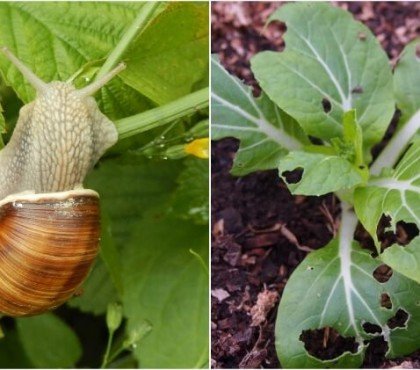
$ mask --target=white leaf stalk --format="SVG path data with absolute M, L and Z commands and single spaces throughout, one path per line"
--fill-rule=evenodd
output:
M 374 162 L 370 168 L 371 175 L 376 176 L 380 175 L 383 169 L 387 167 L 392 168 L 396 163 L 403 152 L 406 148 L 409 143 L 420 128 L 420 110 L 415 113 L 403 127 L 395 134 L 388 144 L 380 154 Z

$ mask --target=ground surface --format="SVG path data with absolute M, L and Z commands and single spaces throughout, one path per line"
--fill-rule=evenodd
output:
M 291 196 L 275 171 L 264 171 L 240 178 L 230 176 L 229 171 L 238 144 L 233 138 L 213 143 L 212 150 L 212 324 L 212 366 L 219 368 L 274 368 L 279 366 L 274 347 L 274 327 L 276 311 L 284 287 L 293 270 L 307 254 L 306 250 L 320 248 L 329 241 L 339 218 L 339 208 L 336 200 L 331 195 L 318 198 L 313 197 Z M 212 3 L 212 52 L 218 53 L 222 62 L 227 69 L 258 90 L 249 67 L 249 57 L 262 50 L 281 50 L 284 45 L 282 38 L 283 29 L 270 27 L 263 32 L 264 23 L 268 16 L 280 3 L 233 3 Z M 374 32 L 394 63 L 405 44 L 419 34 L 420 3 L 409 2 L 391 3 L 339 3 L 341 7 L 347 8 Z M 420 368 L 420 351 L 402 359 L 390 361 L 383 359 L 384 346 L 379 342 L 372 345 L 363 367 L 378 368 Z

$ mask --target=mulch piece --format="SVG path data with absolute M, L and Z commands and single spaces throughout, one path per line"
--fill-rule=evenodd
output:
M 211 302 L 212 368 L 280 368 L 274 346 L 274 329 L 277 307 L 289 276 L 310 250 L 321 248 L 332 238 L 339 221 L 340 212 L 338 200 L 331 195 L 320 197 L 292 196 L 275 170 L 258 172 L 242 177 L 233 177 L 229 173 L 238 144 L 236 139 L 225 139 L 212 143 L 212 297 Z M 282 3 L 252 2 L 212 2 L 212 51 L 220 56 L 222 64 L 231 72 L 253 87 L 256 95 L 260 92 L 249 66 L 249 59 L 261 50 L 282 50 L 284 43 L 282 37 L 285 29 L 278 23 L 264 29 L 266 18 Z M 394 65 L 405 44 L 420 34 L 420 2 L 343 2 L 334 4 L 351 11 L 357 19 L 362 20 L 376 35 Z M 369 368 L 420 368 L 420 350 L 399 360 L 385 360 L 386 344 L 379 339 L 371 343 L 363 366 Z M 360 227 L 356 237 L 369 247 L 369 235 Z M 387 136 L 391 136 L 393 130 L 392 126 Z

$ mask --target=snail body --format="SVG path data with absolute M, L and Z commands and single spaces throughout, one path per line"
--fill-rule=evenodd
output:
M 0 252 L 0 313 L 11 316 L 24 316 L 38 314 L 57 307 L 73 296 L 88 274 L 98 252 L 100 235 L 100 211 L 98 194 L 92 190 L 83 189 L 83 182 L 86 175 L 109 147 L 115 144 L 118 136 L 114 124 L 100 112 L 94 99 L 90 96 L 125 67 L 120 65 L 101 79 L 78 91 L 71 83 L 55 81 L 47 84 L 36 76 L 9 51 L 3 47 L 3 52 L 37 90 L 37 98 L 21 108 L 18 121 L 10 141 L 0 153 Z

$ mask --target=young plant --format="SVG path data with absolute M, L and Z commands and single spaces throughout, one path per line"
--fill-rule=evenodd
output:
M 281 52 L 263 51 L 252 58 L 251 68 L 263 91 L 260 97 L 254 98 L 250 88 L 224 70 L 214 55 L 212 62 L 212 139 L 231 137 L 240 138 L 240 146 L 233 164 L 232 175 L 244 175 L 254 171 L 277 168 L 292 194 L 318 196 L 333 192 L 341 201 L 341 223 L 338 234 L 324 247 L 309 254 L 292 275 L 284 291 L 278 311 L 276 327 L 276 348 L 282 366 L 288 368 L 356 367 L 362 364 L 367 348 L 373 338 L 382 337 L 388 347 L 386 357 L 392 358 L 408 354 L 420 347 L 420 237 L 416 236 L 405 246 L 395 244 L 383 251 L 377 233 L 379 223 L 384 214 L 390 219 L 389 231 L 395 233 L 398 223 L 414 224 L 413 229 L 420 228 L 420 140 L 416 137 L 420 126 L 420 39 L 406 45 L 393 74 L 387 56 L 370 30 L 345 11 L 324 3 L 292 3 L 280 7 L 268 20 L 285 22 L 287 31 L 284 37 L 287 48 Z M 312 350 L 306 339 L 321 330 L 326 347 L 329 333 L 338 332 L 349 345 L 338 355 L 321 355 Z M 396 133 L 379 156 L 372 162 L 371 149 L 382 139 L 395 112 L 395 105 L 403 112 Z M 362 223 L 375 242 L 376 253 L 364 248 L 353 238 L 358 221 Z M 374 273 L 383 264 L 390 266 L 393 272 L 389 280 L 380 282 Z M 288 182 L 286 173 L 298 169 L 303 172 L 298 182 Z M 403 323 L 395 324 L 395 317 L 404 317 Z

